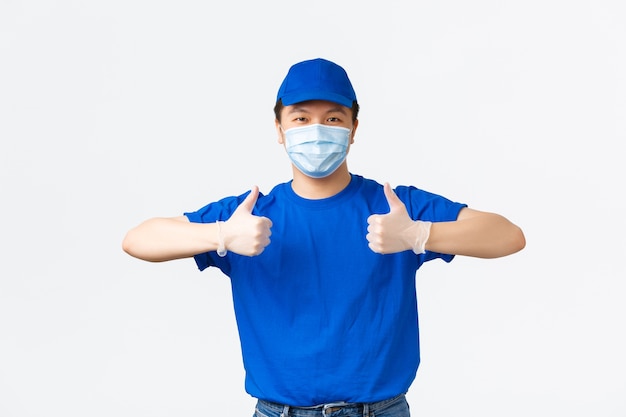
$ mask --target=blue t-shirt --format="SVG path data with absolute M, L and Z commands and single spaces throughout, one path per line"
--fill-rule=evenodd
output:
M 244 362 L 246 391 L 253 397 L 294 406 L 308 406 L 337 401 L 356 403 L 380 401 L 406 392 L 413 381 L 420 361 L 415 273 L 423 262 L 438 258 L 450 263 L 454 256 L 430 252 L 418 255 L 410 251 L 385 255 L 373 253 L 366 240 L 368 216 L 390 212 L 382 185 L 353 174 L 350 184 L 334 197 L 316 200 L 305 199 L 295 194 L 289 182 L 278 185 L 267 195 L 260 195 L 252 214 L 267 217 L 273 222 L 271 242 L 259 256 L 249 257 L 230 252 L 222 259 L 214 251 L 196 255 L 195 260 L 200 270 L 215 265 L 231 279 L 233 300 Z M 411 218 L 435 222 L 454 221 L 464 205 L 410 186 L 399 186 L 394 191 L 404 203 Z M 212 203 L 193 213 L 185 213 L 190 221 L 207 223 L 228 219 L 248 193 Z

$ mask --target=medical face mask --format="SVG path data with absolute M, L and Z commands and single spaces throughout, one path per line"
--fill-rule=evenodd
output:
M 345 160 L 350 139 L 351 129 L 340 127 L 317 124 L 307 125 L 307 126 L 291 128 L 284 131 L 286 150 L 292 162 L 301 172 L 310 177 L 317 178 L 324 178 L 333 173 Z

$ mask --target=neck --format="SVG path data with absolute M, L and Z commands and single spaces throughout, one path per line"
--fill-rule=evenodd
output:
M 293 170 L 293 177 L 292 188 L 298 196 L 308 199 L 320 199 L 332 197 L 340 192 L 347 187 L 351 180 L 351 176 L 348 169 L 345 161 L 337 170 L 327 177 L 323 178 L 311 178 L 300 172 L 294 165 Z

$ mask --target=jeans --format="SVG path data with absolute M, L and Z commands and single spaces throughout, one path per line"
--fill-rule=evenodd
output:
M 409 407 L 404 394 L 402 394 L 393 398 L 374 403 L 360 404 L 335 403 L 311 407 L 293 407 L 269 402 L 261 400 L 257 401 L 254 417 L 410 417 Z

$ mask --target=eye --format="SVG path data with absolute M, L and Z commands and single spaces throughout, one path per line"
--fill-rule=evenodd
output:
M 337 117 L 329 117 L 328 119 L 327 117 L 327 122 L 332 123 L 340 123 L 341 121 L 341 119 Z

